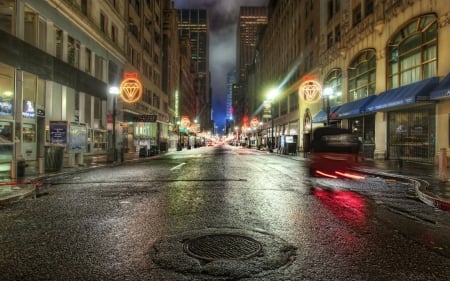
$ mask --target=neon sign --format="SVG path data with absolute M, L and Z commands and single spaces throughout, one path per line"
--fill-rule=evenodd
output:
M 143 90 L 142 88 L 143 88 L 141 83 L 138 79 L 138 74 L 136 73 L 124 73 L 124 80 L 121 82 L 120 87 L 120 95 L 123 101 L 127 103 L 133 103 L 141 99 Z
M 302 100 L 303 100 L 307 103 L 311 104 L 312 103 L 316 103 L 322 96 L 322 89 L 320 84 L 315 80 L 306 80 L 300 85 L 299 90 L 298 92 Z

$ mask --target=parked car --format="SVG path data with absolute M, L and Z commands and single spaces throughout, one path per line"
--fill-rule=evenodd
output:
M 315 128 L 313 132 L 310 150 L 310 163 L 309 170 L 311 176 L 335 178 L 351 178 L 358 176 L 351 170 L 357 163 L 360 155 L 361 143 L 356 135 L 352 134 L 350 130 L 342 128 L 326 127 Z

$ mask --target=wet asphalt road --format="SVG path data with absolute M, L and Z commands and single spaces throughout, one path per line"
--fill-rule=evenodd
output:
M 45 195 L 0 207 L 0 280 L 447 280 L 450 275 L 450 215 L 425 205 L 415 198 L 412 186 L 371 177 L 359 182 L 316 179 L 309 179 L 304 162 L 245 149 L 227 146 L 217 146 L 176 152 L 143 162 L 110 168 L 95 169 L 84 173 L 48 179 Z

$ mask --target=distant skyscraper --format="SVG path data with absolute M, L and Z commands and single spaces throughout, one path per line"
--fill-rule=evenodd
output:
M 191 57 L 194 64 L 193 66 L 195 74 L 195 90 L 197 94 L 197 110 L 196 114 L 202 130 L 212 129 L 211 110 L 212 103 L 211 100 L 210 81 L 209 62 L 209 31 L 207 10 L 203 9 L 177 9 L 178 19 L 178 26 L 180 37 L 189 38 L 191 46 Z
M 236 64 L 237 70 L 237 80 L 240 81 L 245 80 L 246 76 L 246 67 L 251 64 L 255 54 L 258 31 L 262 26 L 268 24 L 268 11 L 267 7 L 240 7 L 239 23 L 237 35 L 237 54 L 236 58 L 237 60 Z
M 232 99 L 233 89 L 233 84 L 236 83 L 236 70 L 233 70 L 229 72 L 228 71 L 226 80 L 227 86 L 226 84 L 227 89 L 226 98 L 226 120 L 232 120 L 233 118 L 233 103 Z

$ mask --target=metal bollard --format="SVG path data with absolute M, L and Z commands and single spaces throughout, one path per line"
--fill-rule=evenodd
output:
M 447 173 L 447 155 L 446 148 L 442 148 L 440 149 L 439 162 L 439 179 L 442 181 L 446 181 L 448 180 Z
M 11 161 L 10 174 L 11 179 L 16 179 L 17 176 L 16 171 L 16 162 L 17 161 L 13 160 Z
M 39 175 L 42 175 L 44 172 L 44 159 L 43 157 L 39 157 L 38 160 Z

